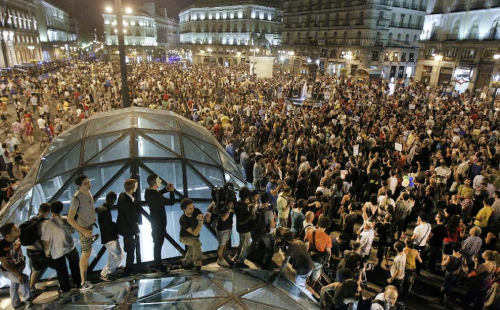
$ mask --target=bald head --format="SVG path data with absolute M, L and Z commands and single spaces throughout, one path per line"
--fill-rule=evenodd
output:
M 385 301 L 389 304 L 390 307 L 392 307 L 396 304 L 398 297 L 398 291 L 396 287 L 391 285 L 390 285 L 386 287 L 384 294 Z

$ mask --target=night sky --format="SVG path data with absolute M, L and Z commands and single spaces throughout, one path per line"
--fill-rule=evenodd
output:
M 59 7 L 70 12 L 75 12 L 73 14 L 79 22 L 80 30 L 81 34 L 89 33 L 93 33 L 95 27 L 99 33 L 102 34 L 103 28 L 103 23 L 102 14 L 106 5 L 113 5 L 115 0 L 50 0 L 48 1 Z M 188 6 L 196 2 L 196 0 L 127 0 L 122 0 L 123 6 L 139 7 L 141 3 L 148 2 L 152 2 L 156 3 L 157 7 L 167 7 L 169 17 L 174 17 L 177 21 L 179 11 Z

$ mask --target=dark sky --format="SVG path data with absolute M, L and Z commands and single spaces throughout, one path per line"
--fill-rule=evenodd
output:
M 106 5 L 110 5 L 114 4 L 114 0 L 48 0 L 53 4 L 71 12 L 74 12 L 74 15 L 78 21 L 80 26 L 80 32 L 85 33 L 93 33 L 93 29 L 97 27 L 98 33 L 102 33 L 102 25 L 103 23 L 102 14 Z M 152 2 L 156 3 L 157 7 L 166 7 L 169 12 L 169 17 L 174 17 L 177 21 L 179 11 L 195 2 L 197 0 L 143 0 L 145 1 L 137 0 L 122 0 L 123 6 L 140 7 L 143 2 Z

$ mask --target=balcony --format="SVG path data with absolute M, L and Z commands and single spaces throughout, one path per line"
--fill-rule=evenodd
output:
M 382 47 L 384 46 L 383 41 L 377 40 L 376 40 L 374 44 L 375 47 Z
M 458 39 L 458 34 L 447 34 L 446 37 L 446 39 L 444 40 L 449 41 L 457 41 Z

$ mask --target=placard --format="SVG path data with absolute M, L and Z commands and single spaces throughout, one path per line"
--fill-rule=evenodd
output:
M 410 104 L 409 107 L 410 110 L 414 110 L 415 109 L 415 105 L 414 104 Z
M 399 143 L 395 143 L 395 149 L 398 151 L 402 151 L 403 147 L 403 145 Z
M 353 146 L 353 154 L 354 156 L 358 156 L 359 154 L 359 144 L 357 144 Z

